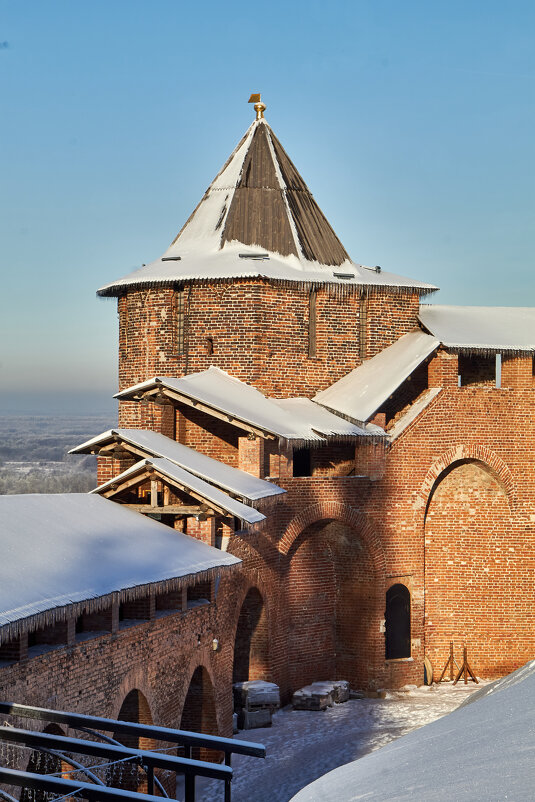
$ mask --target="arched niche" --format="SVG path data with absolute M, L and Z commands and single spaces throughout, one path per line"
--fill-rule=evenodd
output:
M 208 734 L 218 734 L 217 718 L 214 691 L 210 677 L 205 667 L 200 664 L 193 672 L 184 703 L 179 729 Z M 218 753 L 212 753 L 208 750 L 193 748 L 193 758 L 206 760 L 218 757 Z
M 267 613 L 262 595 L 257 588 L 253 587 L 248 592 L 241 607 L 236 630 L 233 666 L 233 682 L 239 682 L 258 679 L 269 680 L 269 639 Z
M 287 582 L 289 685 L 294 689 L 318 680 L 341 678 L 349 680 L 354 687 L 367 687 L 383 665 L 384 641 L 379 629 L 384 614 L 383 577 L 377 575 L 375 557 L 360 532 L 344 521 L 327 519 L 314 522 L 301 532 L 294 541 L 288 555 L 289 559 Z

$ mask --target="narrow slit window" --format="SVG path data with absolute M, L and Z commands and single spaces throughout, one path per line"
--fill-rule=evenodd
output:
M 359 310 L 359 353 L 362 360 L 366 359 L 367 319 L 367 301 L 365 297 L 362 297 L 360 301 Z
M 176 311 L 177 319 L 176 317 L 177 345 L 177 353 L 180 357 L 184 352 L 184 342 L 185 320 L 184 297 L 184 290 L 182 289 L 177 291 L 176 296 Z
M 309 300 L 309 315 L 308 338 L 308 357 L 316 357 L 316 338 L 317 316 L 317 291 L 314 289 L 310 291 Z

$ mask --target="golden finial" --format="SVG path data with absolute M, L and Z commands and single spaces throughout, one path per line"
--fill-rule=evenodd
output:
M 256 120 L 261 120 L 264 116 L 264 110 L 266 109 L 266 105 L 261 101 L 261 93 L 251 94 L 248 103 L 254 103 L 254 109 L 256 112 Z

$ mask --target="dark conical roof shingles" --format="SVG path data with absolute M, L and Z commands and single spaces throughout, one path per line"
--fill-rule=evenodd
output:
M 307 186 L 280 143 L 266 123 L 262 120 L 256 127 L 244 160 L 240 176 L 228 212 L 221 239 L 221 248 L 226 242 L 238 241 L 246 245 L 254 245 L 282 255 L 294 254 L 308 260 L 331 266 L 340 265 L 350 258 L 314 199 Z

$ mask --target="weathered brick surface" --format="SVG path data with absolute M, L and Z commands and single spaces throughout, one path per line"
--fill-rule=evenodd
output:
M 239 280 L 214 285 L 193 285 L 186 288 L 184 348 L 179 354 L 177 334 L 176 291 L 168 288 L 158 288 L 130 291 L 119 299 L 119 388 L 123 389 L 156 375 L 178 376 L 203 370 L 213 364 L 266 393 L 279 397 L 300 395 L 311 396 L 340 378 L 359 364 L 417 325 L 418 297 L 415 293 L 376 294 L 366 299 L 365 333 L 365 354 L 361 354 L 361 299 L 357 293 L 340 293 L 320 288 L 317 293 L 316 356 L 308 357 L 309 293 L 307 289 L 282 287 L 262 281 Z M 120 403 L 120 425 L 163 430 L 162 407 L 125 402 Z M 206 339 L 212 337 L 213 351 L 206 348 Z

